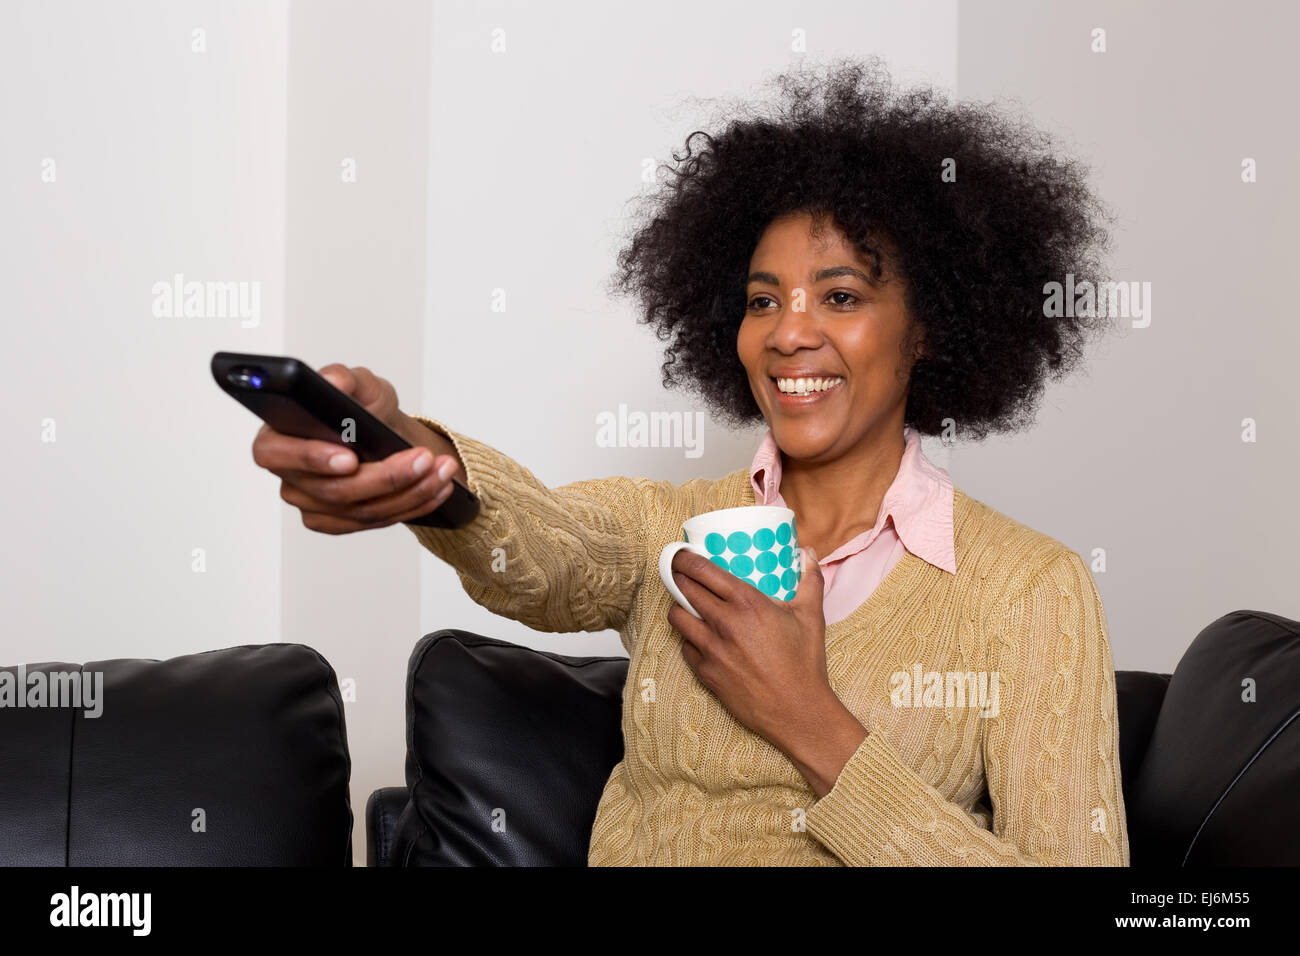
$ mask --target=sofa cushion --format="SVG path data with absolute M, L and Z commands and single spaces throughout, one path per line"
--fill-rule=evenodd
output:
M 621 698 L 628 662 L 625 657 L 574 657 L 541 651 L 457 629 L 443 629 L 420 639 L 412 653 L 407 686 L 407 781 L 410 799 L 394 827 L 392 859 L 397 866 L 540 865 L 585 865 L 598 800 L 614 766 L 622 759 Z
M 1207 626 L 1191 644 L 1172 676 L 1127 810 L 1133 865 L 1197 866 L 1290 865 L 1300 863 L 1300 663 L 1300 623 L 1271 614 L 1245 610 L 1229 613 Z
M 1115 676 L 1122 788 L 1126 806 L 1131 802 L 1134 788 L 1172 675 L 1138 671 L 1117 671 Z
M 64 672 L 102 681 L 98 717 L 83 707 L 0 708 L 0 865 L 134 866 L 139 865 L 351 865 L 350 765 L 342 704 L 333 670 L 318 652 L 298 644 L 273 644 L 230 648 L 157 661 L 133 659 L 23 666 L 25 674 Z M 20 668 L 6 667 L 12 685 Z

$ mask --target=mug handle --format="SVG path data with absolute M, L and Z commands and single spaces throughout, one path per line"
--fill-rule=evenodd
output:
M 665 587 L 678 604 L 698 619 L 702 619 L 681 592 L 673 579 L 671 564 L 674 557 L 680 550 L 686 549 L 701 553 L 691 543 L 682 541 L 675 541 L 670 543 L 662 550 L 659 562 L 659 572 Z

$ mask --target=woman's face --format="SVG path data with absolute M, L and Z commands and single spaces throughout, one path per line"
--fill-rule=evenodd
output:
M 902 348 L 908 325 L 901 280 L 891 277 L 886 259 L 881 284 L 870 283 L 871 261 L 863 259 L 827 217 L 820 238 L 811 234 L 813 219 L 808 212 L 775 219 L 764 232 L 751 257 L 747 289 L 747 310 L 738 333 L 737 348 L 755 397 L 780 449 L 790 458 L 812 461 L 832 461 L 865 441 L 902 431 L 910 363 L 904 360 Z M 818 378 L 837 380 L 829 390 L 799 396 L 780 393 L 777 379 Z

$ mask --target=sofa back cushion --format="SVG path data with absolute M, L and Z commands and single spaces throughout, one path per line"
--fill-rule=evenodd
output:
M 410 798 L 393 831 L 392 863 L 397 866 L 538 865 L 585 865 L 598 800 L 615 765 L 622 759 L 621 698 L 628 662 L 624 657 L 574 657 L 540 651 L 456 629 L 444 629 L 421 638 L 412 653 L 407 686 L 407 782 Z
M 1300 623 L 1269 613 L 1244 610 L 1230 613 L 1208 625 L 1191 644 L 1173 674 L 1137 778 L 1131 802 L 1127 806 L 1133 866 L 1200 866 L 1295 865 L 1300 862 L 1300 673 Z
M 82 866 L 191 865 L 254 866 L 345 866 L 351 864 L 350 764 L 342 703 L 333 669 L 318 652 L 300 644 L 273 644 L 230 648 L 162 660 L 121 659 L 75 664 L 47 663 L 0 668 L 0 693 L 26 684 L 25 704 L 35 702 L 33 687 L 60 685 L 60 695 L 79 685 L 99 697 L 95 707 L 45 706 L 0 706 L 0 865 Z

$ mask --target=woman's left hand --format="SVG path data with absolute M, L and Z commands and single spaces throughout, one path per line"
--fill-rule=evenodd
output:
M 681 549 L 672 559 L 673 579 L 702 619 L 697 619 L 674 601 L 667 621 L 683 635 L 682 654 L 698 678 L 737 720 L 784 751 L 787 741 L 806 738 L 817 715 L 840 704 L 828 680 L 825 643 L 826 629 L 823 607 L 824 578 L 811 549 L 804 549 L 802 577 L 791 601 L 778 601 L 688 549 Z

